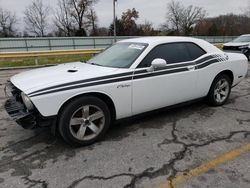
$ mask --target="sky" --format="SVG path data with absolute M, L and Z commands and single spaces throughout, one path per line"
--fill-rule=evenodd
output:
M 125 0 L 118 0 L 117 7 L 117 16 L 119 17 L 122 13 L 128 9 L 135 8 L 139 11 L 139 16 L 138 23 L 144 23 L 146 20 L 152 22 L 156 28 L 163 24 L 166 16 L 167 8 L 167 3 L 172 0 L 129 0 L 131 1 Z M 217 16 L 221 14 L 233 13 L 238 14 L 242 13 L 244 8 L 245 8 L 250 4 L 250 0 L 183 0 L 181 1 L 185 6 L 192 5 L 202 7 L 208 12 L 209 17 Z M 113 15 L 112 9 L 113 3 L 112 5 L 113 0 L 99 0 L 95 7 L 98 16 L 99 22 L 99 26 L 105 26 L 105 27 L 109 26 L 112 21 Z M 15 12 L 21 23 L 22 21 L 23 13 L 26 6 L 30 4 L 33 0 L 0 0 L 0 7 L 7 9 L 11 11 Z M 51 6 L 52 8 L 56 6 L 58 0 L 42 0 L 47 4 Z

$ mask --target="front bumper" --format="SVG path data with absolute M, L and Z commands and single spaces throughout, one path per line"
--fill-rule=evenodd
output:
M 15 121 L 24 128 L 26 129 L 30 129 L 35 128 L 37 124 L 36 119 L 36 118 L 32 113 L 27 111 L 22 103 L 18 102 L 14 97 L 8 99 L 5 104 L 5 109 L 12 119 Z
M 7 82 L 7 83 L 5 87 L 5 94 L 7 98 L 7 100 L 5 104 L 5 108 L 6 112 L 10 115 L 11 118 L 24 128 L 27 129 L 33 129 L 38 127 L 53 126 L 55 122 L 56 118 L 57 117 L 44 117 L 39 113 L 37 109 L 30 111 L 26 108 L 22 101 L 21 95 L 21 91 L 17 88 L 10 82 Z

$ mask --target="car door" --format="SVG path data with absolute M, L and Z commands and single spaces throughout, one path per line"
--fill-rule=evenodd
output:
M 189 43 L 169 43 L 157 46 L 150 51 L 136 69 L 134 73 L 133 80 L 132 111 L 134 115 L 148 111 L 172 105 L 190 100 L 197 98 L 197 96 L 195 92 L 196 88 L 197 76 L 197 72 L 195 69 L 195 64 L 194 60 L 206 53 L 205 51 L 201 49 L 202 53 L 192 55 L 191 51 L 188 46 Z M 156 69 L 152 72 L 148 72 L 148 68 L 151 66 L 151 62 L 156 58 L 160 58 L 166 60 L 168 66 L 158 69 Z

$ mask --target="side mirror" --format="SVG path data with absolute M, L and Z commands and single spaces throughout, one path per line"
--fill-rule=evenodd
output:
M 167 63 L 164 59 L 156 58 L 158 59 L 154 59 L 151 64 L 151 67 L 149 67 L 148 72 L 152 72 L 157 68 L 161 68 L 166 66 L 167 64 Z

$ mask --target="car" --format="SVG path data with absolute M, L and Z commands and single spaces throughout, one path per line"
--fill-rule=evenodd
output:
M 228 52 L 230 52 L 243 53 L 248 59 L 250 62 L 250 34 L 245 34 L 247 35 L 242 35 L 238 37 L 234 40 L 232 42 L 226 43 L 223 45 L 223 51 Z
M 82 146 L 91 144 L 103 138 L 111 123 L 129 117 L 193 100 L 206 98 L 209 103 L 214 106 L 221 106 L 227 102 L 232 88 L 241 82 L 247 74 L 248 64 L 247 58 L 243 54 L 225 53 L 211 44 L 203 40 L 186 37 L 145 37 L 125 40 L 118 42 L 94 57 L 87 61 L 64 64 L 24 72 L 11 77 L 5 88 L 8 99 L 5 105 L 5 109 L 16 122 L 27 129 L 49 126 L 60 134 L 65 141 L 73 145 Z

